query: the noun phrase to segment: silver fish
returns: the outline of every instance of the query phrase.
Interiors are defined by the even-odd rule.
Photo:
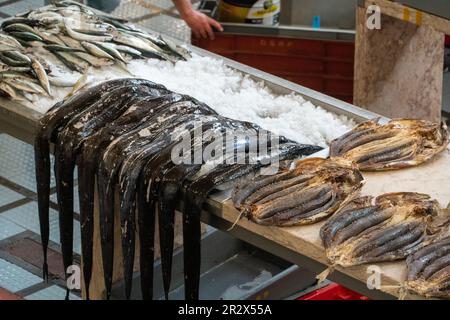
[[[50,85],[47,75],[44,68],[40,62],[36,59],[32,58],[34,59],[31,59],[31,66],[39,81],[41,85],[47,93],[51,96],[51,92]]]

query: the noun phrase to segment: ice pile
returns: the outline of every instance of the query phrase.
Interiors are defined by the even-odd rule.
[[[179,93],[190,95],[207,104],[222,115],[236,119],[254,122],[264,128],[299,142],[327,146],[331,140],[350,130],[354,124],[352,120],[342,116],[338,116],[314,105],[297,94],[281,95],[274,95],[263,83],[259,83],[239,72],[225,65],[223,61],[209,57],[204,57],[194,54],[192,58],[187,61],[180,61],[174,65],[168,62],[153,59],[143,60],[134,60],[129,63],[128,69],[133,76],[147,79],[164,85],[169,89]],[[120,77],[129,77],[129,74],[117,67],[108,67],[90,73],[87,80],[89,84]],[[70,89],[55,88],[53,98],[35,97],[35,107],[43,113],[57,101],[64,98],[70,91]],[[69,73],[62,75],[67,78],[74,77],[78,78],[82,75],[77,73]],[[60,69],[56,68],[51,70],[58,76],[62,76]]]

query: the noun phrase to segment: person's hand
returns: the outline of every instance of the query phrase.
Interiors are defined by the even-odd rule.
[[[219,22],[196,10],[193,10],[188,13],[182,16],[183,19],[191,29],[195,37],[199,38],[200,36],[204,39],[208,38],[212,40],[215,38],[214,33],[212,27],[219,31],[223,31],[223,29]]]

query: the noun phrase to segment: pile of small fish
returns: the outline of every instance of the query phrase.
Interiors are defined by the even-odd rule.
[[[431,199],[428,195],[416,193],[390,193],[378,196],[375,200],[369,196],[356,198],[340,208],[321,228],[320,235],[326,250],[326,254],[332,265],[351,266],[373,262],[393,261],[405,258],[422,246],[431,228],[433,218],[440,217],[442,210],[437,201]]]
[[[91,8],[74,1],[64,0],[51,5],[3,21],[1,25],[0,42],[0,90],[9,97],[16,100],[23,100],[28,98],[27,94],[41,94],[51,95],[50,86],[65,87],[73,87],[77,83],[52,74],[52,66],[43,58],[46,54],[54,56],[60,63],[61,67],[84,74],[88,72],[90,67],[99,68],[112,65],[117,65],[126,71],[126,65],[131,59],[142,58],[155,58],[175,62],[179,60],[186,60],[189,56],[187,50],[174,44],[167,39],[141,31],[130,25],[124,20],[112,17],[108,15],[94,12]]]
[[[332,159],[310,158],[297,161],[295,169],[286,171],[279,174],[266,177],[257,177],[238,186],[235,190],[232,198],[235,206],[254,222],[265,225],[287,226],[311,224],[328,217],[334,213],[345,200],[354,196],[362,187],[363,177],[353,163],[344,159]]]
[[[437,154],[445,150],[449,142],[449,135],[445,123],[438,124],[423,120],[416,120],[401,119],[397,120],[392,120],[388,123],[384,125],[380,125],[377,120],[371,120],[360,124],[346,134],[332,141],[330,148],[330,157],[342,157],[356,162],[361,170],[373,171],[398,169],[418,165],[429,160]]]
[[[73,238],[73,201],[74,169],[77,164],[80,201],[80,217],[83,264],[83,276],[87,294],[92,273],[94,191],[98,189],[102,257],[107,297],[111,293],[114,246],[114,223],[115,199],[119,197],[123,261],[126,296],[130,297],[135,247],[135,233],[138,228],[142,295],[144,299],[152,299],[155,221],[158,214],[164,289],[167,297],[170,289],[174,231],[174,216],[176,207],[183,205],[183,229],[185,285],[185,299],[198,299],[200,268],[200,215],[203,204],[211,191],[222,186],[229,188],[242,179],[249,179],[258,174],[261,168],[273,162],[271,157],[281,161],[293,160],[320,151],[321,147],[299,144],[279,136],[277,146],[268,145],[269,153],[261,156],[249,153],[249,139],[233,139],[233,150],[245,150],[246,156],[255,158],[251,163],[238,163],[220,162],[213,165],[209,162],[177,163],[172,160],[174,148],[178,145],[181,132],[187,132],[193,148],[200,143],[209,143],[220,133],[250,130],[262,133],[261,128],[254,124],[222,117],[206,105],[188,96],[174,93],[162,86],[146,80],[130,79],[111,80],[87,89],[53,106],[40,121],[35,142],[35,155],[40,224],[45,263],[44,268],[44,277],[48,277],[47,256],[49,229],[50,143],[54,143],[56,187],[58,199],[62,253],[65,269],[72,264]],[[226,144],[215,146],[215,154],[225,153]],[[204,141],[198,141],[194,134],[200,129]]]

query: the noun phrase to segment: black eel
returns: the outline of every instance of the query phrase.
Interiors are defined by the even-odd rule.
[[[158,213],[161,255],[161,261],[165,298],[168,299],[168,295],[170,288],[172,264],[175,213],[175,209],[180,203],[180,192],[184,181],[199,171],[202,165],[198,164],[184,164],[174,165],[171,156],[173,145],[167,147],[151,160],[147,164],[144,170],[144,174],[148,180],[146,184],[148,201],[154,206],[155,201],[158,203]],[[203,143],[208,143],[218,135],[226,133],[226,129],[260,129],[256,125],[246,122],[236,122],[230,119],[225,119],[208,123],[203,118],[202,129],[202,135],[205,135]],[[192,150],[196,147],[202,147],[197,144],[191,139]],[[222,154],[226,147],[225,142],[222,146]],[[194,133],[190,131],[190,137]],[[210,135],[206,135],[207,131]]]
[[[128,102],[128,109],[117,119],[84,140],[81,150],[77,158],[79,183],[78,186],[80,197],[80,215],[83,255],[83,271],[85,288],[89,288],[92,264],[92,241],[91,241],[93,230],[93,216],[95,176],[100,155],[114,137],[119,136],[137,127],[140,122],[148,121],[150,109],[155,112],[170,102],[178,101],[184,97],[177,94],[168,94],[156,97],[152,96],[139,95]]]
[[[240,178],[247,177],[255,174],[263,165],[262,161],[254,164],[231,164],[233,165],[221,164],[216,166],[213,170],[197,179],[186,184],[184,196],[183,229],[184,266],[185,280],[185,299],[190,300],[198,300],[199,296],[200,264],[201,256],[200,247],[201,235],[200,216],[203,205],[209,193],[222,184],[233,182],[237,183]],[[305,145],[286,143],[280,145],[278,154],[271,154],[271,157],[276,157],[280,161],[293,159],[302,156],[306,156],[321,150],[321,148],[309,145]]]
[[[75,165],[76,157],[85,139],[110,122],[122,114],[137,95],[151,94],[156,95],[160,94],[160,90],[154,88],[153,82],[142,82],[139,86],[129,85],[121,86],[111,91],[88,108],[72,119],[58,135],[55,145],[55,168],[56,188],[58,199],[62,255],[65,270],[72,264],[73,248],[73,173]],[[92,219],[88,220],[84,214],[80,225],[86,226],[85,222],[92,223]],[[88,252],[86,257],[88,260],[88,265],[91,265],[91,259]],[[84,241],[86,245],[81,248],[85,249],[91,246]]]
[[[133,150],[123,158],[122,165],[119,174],[120,215],[121,219],[122,239],[122,251],[124,262],[124,272],[126,296],[128,298],[131,292],[131,285],[133,266],[135,241],[134,233],[134,201],[136,194],[136,184],[142,168],[146,161],[154,157],[159,158],[166,154],[166,159],[171,162],[171,151],[173,147],[177,142],[173,142],[170,133],[186,127],[189,123],[189,119],[193,120],[196,116],[192,111],[192,106],[199,107],[191,102],[181,104],[175,111],[177,111],[178,117],[163,126],[163,130],[153,137],[152,142],[141,148]]]
[[[159,121],[151,121],[123,135],[112,142],[104,152],[102,160],[99,164],[98,173],[98,177],[100,200],[100,219],[109,223],[103,223],[104,228],[103,232],[105,235],[113,231],[114,199],[114,187],[119,177],[118,177],[122,164],[127,157],[133,158],[135,155],[139,155],[147,150],[147,156],[151,156],[153,151],[162,148],[171,143],[171,138],[170,134],[176,126],[181,124],[196,114],[189,105],[204,109],[203,105],[198,106],[190,101],[183,102],[179,102],[178,106],[166,107],[167,111],[165,114],[158,117]],[[126,224],[135,225],[129,212],[134,210],[129,206],[133,206],[134,199],[132,196],[129,200],[125,201],[121,198],[121,216],[122,230],[127,231],[122,234],[123,238],[124,273],[129,280],[126,284],[127,297],[131,291],[131,280],[134,250],[134,237],[133,228],[125,228]],[[104,253],[106,259],[112,259],[113,248],[109,247]],[[129,174],[133,176],[134,181],[136,181],[139,171],[134,168]],[[106,279],[108,284],[107,289],[110,285],[110,279]],[[186,107],[179,108],[182,104]],[[135,189],[135,184],[130,185]]]
[[[57,135],[62,127],[68,122],[77,114],[90,106],[113,88],[123,85],[130,84],[139,85],[143,80],[128,78],[107,81],[92,87],[73,96],[66,100],[57,103],[40,119],[34,143],[35,161],[35,169],[37,184],[38,207],[39,215],[41,239],[44,259],[43,266],[43,275],[44,281],[48,279],[47,251],[49,239],[49,207],[50,185],[50,142],[55,142]]]
[[[189,99],[181,95],[171,93],[157,97],[151,96],[137,97],[137,99],[128,109],[123,115],[85,140],[81,151],[77,160],[79,173],[78,174],[79,178],[80,208],[82,219],[86,223],[82,223],[82,237],[88,239],[92,232],[92,222],[95,179],[95,175],[100,157],[104,150],[113,139],[134,129],[140,125],[159,115],[163,114],[162,110],[168,104],[179,101]],[[90,271],[89,266],[85,266],[83,271],[84,273],[85,286],[89,285]],[[105,263],[103,264],[105,276],[112,272],[111,265],[106,262],[112,259],[104,259]],[[86,250],[92,246],[88,243]],[[83,235],[83,228],[87,232]],[[89,251],[88,256],[93,255]]]
[[[88,295],[92,269],[93,221],[95,182],[97,177],[102,255],[107,299],[111,293],[114,247],[114,221],[115,191],[119,190],[120,204],[121,236],[126,297],[130,298],[135,246],[136,210],[139,227],[141,281],[142,298],[152,300],[155,218],[158,213],[164,289],[167,299],[170,286],[174,231],[175,209],[183,203],[185,207],[183,217],[183,235],[185,254],[185,297],[189,300],[198,299],[200,268],[200,212],[209,193],[219,186],[231,186],[239,180],[253,175],[273,157],[281,161],[317,152],[319,147],[298,144],[279,136],[279,154],[262,157],[254,164],[220,164],[214,167],[207,163],[173,163],[172,152],[179,142],[183,131],[188,132],[192,148],[199,144],[195,139],[197,124],[201,121],[202,143],[208,143],[217,135],[235,132],[252,130],[259,134],[263,130],[255,124],[224,118],[206,105],[190,97],[172,93],[164,87],[145,80],[124,79],[110,81],[90,89],[54,106],[42,120],[35,146],[40,218],[45,262],[44,278],[47,274],[46,255],[48,239],[49,149],[50,142],[55,142],[55,170],[60,217],[61,243],[65,268],[72,263],[73,221],[73,169],[78,165],[84,284]],[[244,138],[233,145],[241,152],[245,152],[247,160],[251,157],[248,140]],[[228,146],[222,144],[222,152]]]

